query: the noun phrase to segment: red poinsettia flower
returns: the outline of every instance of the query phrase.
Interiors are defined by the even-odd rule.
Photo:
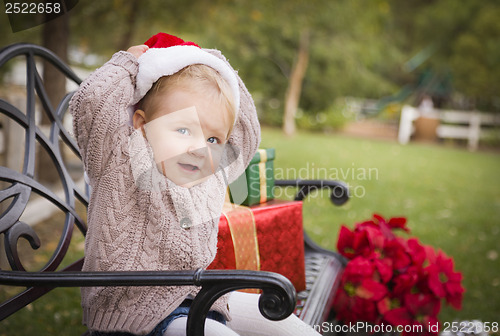
[[[391,239],[395,237],[390,228],[383,217],[377,214],[374,214],[372,219],[367,221],[362,222],[356,225],[356,230],[361,230],[374,229],[380,233],[385,239]]]
[[[407,222],[406,218],[402,217],[397,217],[391,218],[388,222],[382,216],[378,214],[374,214],[372,220],[367,221],[363,222],[358,225],[361,228],[368,226],[374,226],[378,227],[384,236],[389,239],[394,238],[394,234],[391,230],[397,229],[401,229],[407,232],[411,231],[406,226],[406,222]]]
[[[342,284],[349,293],[349,294],[354,295],[367,300],[377,301],[386,295],[387,291],[386,286],[374,280],[374,273],[375,269],[373,264],[369,259],[359,256],[352,260],[346,267],[342,281]]]
[[[384,283],[388,283],[391,279],[393,276],[393,263],[391,259],[387,258],[381,258],[376,255],[374,255],[371,259],[379,276],[381,281]]]
[[[411,238],[406,241],[406,242],[405,246],[408,254],[411,258],[411,263],[417,267],[421,267],[426,259],[426,251],[424,247],[419,241],[419,240],[415,238]]]
[[[379,316],[376,307],[376,302],[368,300],[355,296],[348,295],[346,291],[339,291],[335,298],[333,305],[334,308],[337,313],[336,318],[342,321],[347,322],[367,321],[368,322],[376,323]]]
[[[371,279],[366,278],[362,280],[356,288],[355,292],[357,296],[364,299],[374,301],[380,301],[383,297],[387,295],[387,287],[380,283]]]
[[[358,256],[350,261],[349,262],[346,267],[343,274],[343,279],[347,282],[356,283],[360,283],[363,279],[368,278],[372,278],[375,270],[374,266],[370,260],[362,256]]]
[[[438,321],[436,317],[440,309],[440,300],[432,295],[420,293],[415,294],[409,293],[405,295],[404,303],[404,307],[397,308],[389,311],[384,315],[384,320],[393,325],[399,325],[406,326],[407,333],[403,332],[403,335],[414,335],[416,330],[422,330],[424,335],[436,335],[438,332],[430,332],[429,327],[436,325]],[[407,326],[415,326],[419,326],[419,328],[410,328]]]
[[[412,326],[424,331],[421,335],[436,335],[437,318],[443,298],[455,308],[460,309],[464,290],[461,284],[462,274],[453,270],[453,259],[429,246],[422,245],[417,238],[401,238],[393,232],[399,230],[409,232],[405,218],[397,217],[386,220],[380,215],[375,214],[372,219],[356,224],[352,231],[343,226],[340,231],[338,245],[339,252],[349,259],[334,301],[334,307],[338,319],[345,322],[363,321],[373,323],[387,322],[394,326],[401,325],[407,326],[402,335],[416,335]]]
[[[351,259],[359,255],[370,252],[370,246],[366,232],[354,232],[350,230],[346,227],[342,226],[339,233],[339,238],[337,244],[337,248],[340,254],[344,256],[349,259]]]
[[[334,306],[339,315],[338,318],[347,322],[354,322],[362,319],[369,322],[376,322],[378,315],[376,306],[376,302],[380,300],[387,295],[387,287],[374,279],[375,277],[375,267],[370,259],[359,256],[348,263],[344,271],[340,286],[342,289],[336,297],[334,302]]]
[[[392,301],[390,297],[387,296],[377,302],[377,308],[378,312],[382,315],[384,315],[393,308]],[[399,307],[399,305],[396,306]]]
[[[373,251],[379,251],[383,249],[386,238],[384,236],[380,228],[379,227],[369,226],[365,226],[365,227],[356,229],[355,232],[364,233],[366,234],[371,249],[370,252]]]
[[[457,309],[461,309],[461,302],[465,289],[461,286],[462,274],[453,270],[453,259],[448,257],[440,249],[437,254],[430,253],[431,264],[425,268],[428,274],[428,285],[431,291],[439,298],[445,298],[447,302]]]
[[[394,270],[402,271],[406,268],[411,265],[411,259],[409,255],[406,251],[404,244],[400,240],[396,239],[392,239],[386,241],[384,248],[384,255],[392,260]]]
[[[424,336],[431,335],[433,336],[438,335],[437,328],[434,327],[439,325],[437,318],[433,317],[423,316],[425,317],[420,323],[406,308],[402,307],[400,308],[394,309],[387,313],[384,317],[384,321],[394,326],[402,326],[402,331],[401,335],[406,336],[411,336],[420,335]]]
[[[384,320],[394,326],[403,325],[401,326],[412,325],[414,320],[414,316],[410,313],[406,307],[401,307],[393,309],[385,313],[384,318]]]
[[[411,292],[416,285],[419,279],[419,271],[418,267],[414,266],[410,266],[404,273],[398,273],[398,275],[393,278],[393,284],[392,293],[397,297],[403,297],[405,293]]]
[[[436,317],[440,311],[440,307],[441,301],[437,298],[431,294],[417,293],[406,293],[404,300],[404,304],[408,311],[416,317],[420,317],[431,316]],[[425,322],[424,320],[419,322]]]

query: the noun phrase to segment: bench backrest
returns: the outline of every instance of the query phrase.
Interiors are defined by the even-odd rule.
[[[64,119],[72,93],[66,94],[55,110],[47,95],[40,73],[42,61],[51,63],[70,81],[78,85],[81,81],[69,67],[50,51],[39,46],[28,44],[17,44],[0,49],[0,70],[14,64],[8,61],[21,59],[26,66],[26,81],[23,90],[11,85],[7,89],[11,97],[5,98],[5,94],[0,95],[0,109],[4,144],[0,169],[0,254],[0,267],[5,270],[22,271],[50,271],[61,270],[62,265],[67,270],[80,270],[82,261],[64,260],[76,227],[84,236],[87,229],[84,213],[88,203],[85,186],[77,183],[82,178],[75,177],[75,173],[68,168],[67,159],[69,155],[81,165],[81,158],[75,141],[63,124]],[[0,287],[0,321],[50,290],[46,288],[27,288],[9,298],[9,289]],[[58,229],[52,229],[41,238],[41,231],[46,230],[43,225],[35,226],[49,207],[64,216]],[[48,169],[57,171],[56,181],[44,182],[39,177],[39,171]],[[51,163],[47,166],[42,166],[38,163],[43,152],[50,157]],[[16,155],[20,158],[18,163],[8,161]],[[13,98],[12,92],[21,92],[21,97]],[[78,214],[77,203],[83,209]],[[20,238],[29,242],[30,248],[24,243]],[[40,120],[48,120],[43,126]],[[16,107],[13,101],[20,101]],[[45,114],[46,118],[42,118],[41,114]]]

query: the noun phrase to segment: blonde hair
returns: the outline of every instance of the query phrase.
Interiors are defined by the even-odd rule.
[[[163,76],[154,83],[152,87],[142,99],[139,103],[139,108],[147,113],[155,109],[156,105],[156,98],[160,95],[168,93],[171,89],[183,89],[192,92],[201,92],[211,98],[225,106],[230,118],[230,129],[227,135],[231,134],[235,121],[236,115],[234,98],[230,86],[224,78],[214,69],[208,66],[201,64],[193,64],[182,69],[176,73],[169,76]]]

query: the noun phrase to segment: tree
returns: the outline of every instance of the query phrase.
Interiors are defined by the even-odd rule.
[[[401,81],[400,68],[406,56],[400,51],[392,33],[396,30],[392,21],[392,12],[388,1],[381,0],[369,1],[335,1],[315,0],[306,2],[297,0],[284,3],[268,2],[263,0],[246,3],[234,1],[225,3],[207,15],[212,23],[201,35],[207,37],[209,43],[221,48],[240,69],[240,74],[256,99],[263,123],[284,125],[283,112],[286,93],[291,83],[294,60],[298,59],[301,32],[307,29],[310,33],[310,39],[308,56],[309,64],[305,73],[300,92],[299,107],[305,114],[314,115],[329,108],[338,96],[352,96],[378,98],[396,92]]]
[[[310,33],[307,29],[302,31],[297,58],[294,63],[292,69],[288,86],[285,97],[285,105],[283,121],[283,130],[286,135],[291,136],[296,132],[295,119],[299,103],[302,86],[302,82],[308,65],[310,37]]]
[[[198,26],[203,26],[203,22],[207,22],[203,7],[212,6],[205,0],[195,0],[188,3],[181,0],[168,0],[164,1],[148,0],[115,0],[113,1],[91,1],[81,2],[72,13],[71,27],[72,33],[71,40],[73,45],[85,52],[103,55],[107,58],[119,50],[124,50],[133,45],[143,43],[148,37],[161,31],[175,34],[196,30]]]
[[[500,26],[497,22],[497,18],[500,13],[500,2],[493,0],[472,0],[464,2],[458,2],[451,0],[434,1],[430,0],[423,1],[417,0],[400,1],[392,0],[391,7],[394,12],[395,25],[400,29],[400,49],[415,54],[431,45],[436,46],[436,52],[415,73],[431,70],[435,73],[447,72],[451,75],[455,96],[461,96],[460,103],[450,100],[446,103],[450,106],[469,109],[476,108],[495,111],[499,111],[498,96],[499,88],[498,79],[500,75],[500,49],[498,41],[500,34]],[[406,36],[406,43],[402,38]]]
[[[498,17],[500,17],[500,4],[496,3],[486,3],[473,14],[470,24],[470,29],[457,37],[453,44],[450,56],[450,65],[454,75],[456,89],[471,99],[471,107],[476,108],[500,111],[500,106],[498,99],[500,88],[500,84],[498,80],[500,77],[500,45],[499,41],[500,35],[500,26],[498,23]]]
[[[68,62],[69,25],[69,12],[57,18],[46,22],[43,26],[42,36],[43,46],[56,54],[60,59],[66,63]],[[54,111],[66,93],[66,77],[49,62],[45,61],[43,65],[43,81],[45,90]],[[48,167],[53,168],[53,163],[51,158],[46,151],[40,151],[37,170],[39,179],[51,183],[59,180],[58,170],[54,169],[47,169]],[[46,113],[42,113],[41,125],[50,125],[50,120]]]

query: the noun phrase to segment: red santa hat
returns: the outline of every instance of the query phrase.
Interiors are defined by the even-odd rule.
[[[139,70],[136,79],[136,89],[134,95],[134,101],[138,101],[143,98],[152,86],[159,78],[173,74],[192,64],[201,64],[206,65],[216,70],[228,83],[232,91],[234,100],[236,113],[239,111],[240,99],[240,94],[237,76],[235,72],[226,62],[204,50],[196,44],[192,42],[187,42],[175,36],[164,33],[158,33],[147,40],[145,43],[150,48],[138,58]]]

